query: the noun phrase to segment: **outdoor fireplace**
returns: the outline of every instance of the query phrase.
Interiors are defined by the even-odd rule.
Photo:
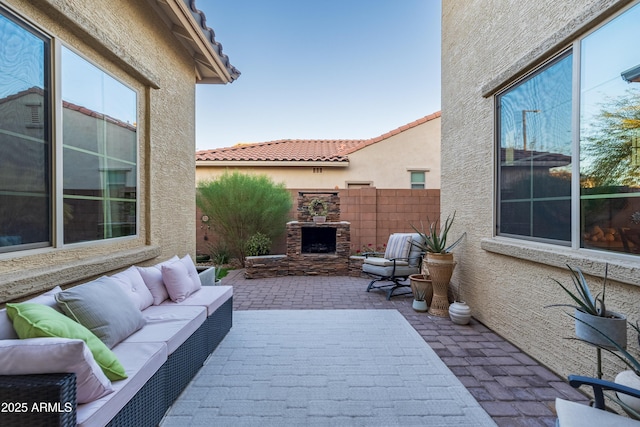
[[[301,253],[321,253],[328,254],[336,252],[336,228],[332,227],[307,227],[303,226],[301,229]]]

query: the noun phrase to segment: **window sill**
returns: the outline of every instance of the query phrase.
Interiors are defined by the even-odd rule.
[[[161,254],[160,246],[145,246],[138,248],[116,252],[91,258],[80,259],[70,262],[41,268],[37,268],[4,274],[0,274],[0,281],[3,285],[0,291],[0,301],[4,302],[11,301],[33,294],[45,291],[56,285],[65,285],[84,280],[141,262],[155,258]]]
[[[559,246],[500,237],[481,239],[481,248],[486,251],[555,267],[564,268],[569,264],[573,267],[578,267],[586,274],[601,278],[604,277],[605,264],[609,263],[608,274],[609,279],[623,283],[640,286],[640,257],[622,254],[613,254],[590,250],[576,250]]]

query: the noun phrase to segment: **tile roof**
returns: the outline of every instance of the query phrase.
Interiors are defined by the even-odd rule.
[[[240,144],[230,147],[206,150],[196,151],[196,161],[313,161],[336,162],[348,162],[348,154],[349,154],[381,141],[424,123],[440,117],[442,112],[438,111],[374,138],[355,140],[298,140],[286,139],[267,142],[248,144]]]
[[[183,0],[189,9],[193,17],[199,25],[201,31],[223,63],[231,78],[231,82],[239,77],[241,73],[231,64],[227,55],[223,53],[223,49],[221,44],[215,40],[215,31],[206,25],[206,15],[196,7],[196,0]]]

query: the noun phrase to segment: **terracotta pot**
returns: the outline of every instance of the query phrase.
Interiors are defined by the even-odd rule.
[[[432,282],[429,276],[425,276],[421,274],[415,274],[409,276],[411,288],[414,296],[414,301],[425,301],[425,305],[427,306],[431,304],[433,293]],[[421,311],[426,311],[426,307],[425,309]]]

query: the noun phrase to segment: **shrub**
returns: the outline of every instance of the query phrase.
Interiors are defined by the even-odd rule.
[[[293,202],[289,193],[286,189],[284,183],[276,184],[266,175],[254,175],[244,174],[237,172],[227,172],[215,180],[199,182],[196,202],[203,214],[209,216],[212,228],[228,248],[232,256],[236,257],[244,264],[246,241],[252,236],[259,232],[271,239],[281,235],[284,231]]]
[[[265,255],[269,254],[271,246],[271,239],[262,233],[258,232],[250,237],[247,241],[245,247],[245,252],[246,256],[258,256]]]

